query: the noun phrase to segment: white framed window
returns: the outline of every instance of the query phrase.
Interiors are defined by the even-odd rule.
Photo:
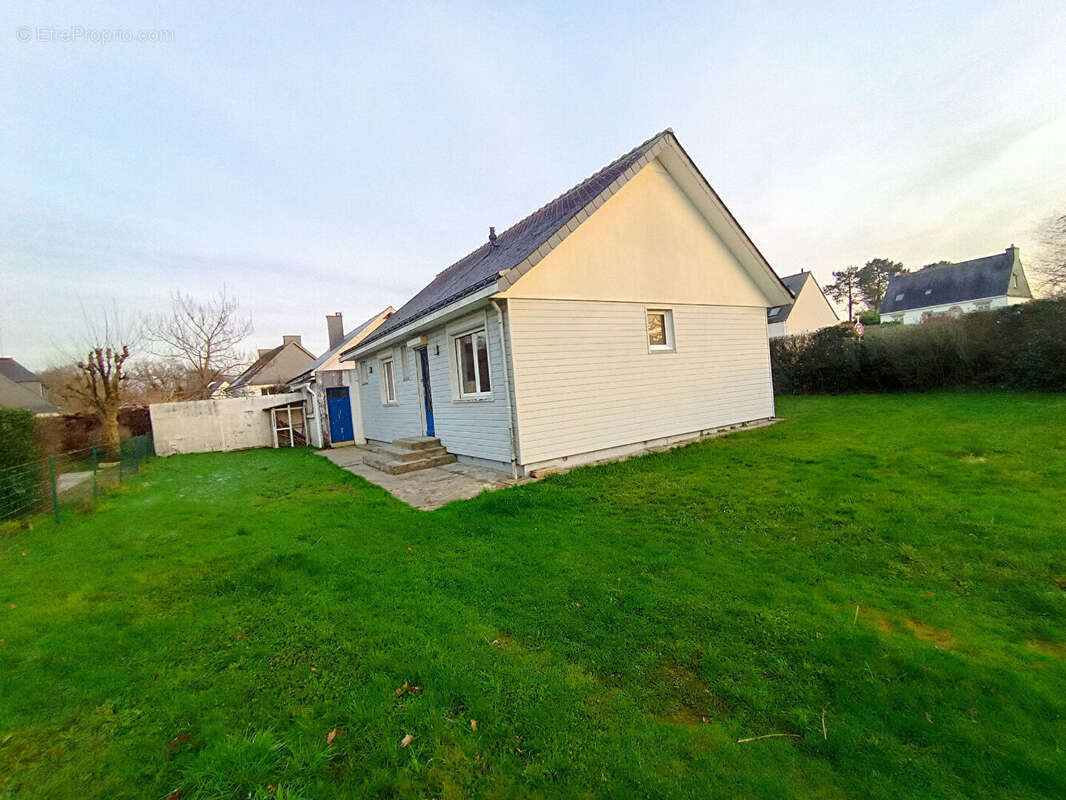
[[[671,351],[675,349],[674,327],[672,309],[654,309],[648,308],[646,312],[646,319],[647,335],[649,350],[654,352]]]
[[[769,310],[768,317],[774,317],[778,315],[781,311],[781,307],[774,307]]]
[[[453,344],[457,377],[458,395],[460,399],[486,397],[491,396],[491,374],[487,343],[486,328],[482,328],[453,336]]]
[[[381,373],[380,377],[381,383],[382,399],[383,405],[395,404],[396,400],[395,392],[394,369],[394,363],[392,358],[381,361]]]

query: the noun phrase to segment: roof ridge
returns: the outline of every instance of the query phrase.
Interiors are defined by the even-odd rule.
[[[582,186],[638,152],[648,148],[655,142],[668,134],[673,135],[673,127],[668,127],[601,167],[546,202],[511,225],[497,236],[502,238],[562,199]],[[459,258],[436,274],[435,278],[440,276],[467,259],[489,244],[485,242]]]
[[[591,181],[601,174],[609,170],[638,152],[649,148],[654,142],[668,134],[673,135],[673,129],[668,127],[601,167],[556,196],[532,212],[527,215],[504,231],[505,234],[543,211],[583,185]]]

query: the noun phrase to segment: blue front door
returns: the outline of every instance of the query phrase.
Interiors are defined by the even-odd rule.
[[[418,349],[419,357],[419,363],[426,423],[426,436],[435,436],[435,434],[432,399],[427,348]]]
[[[354,440],[354,434],[349,393],[349,387],[330,388],[326,390],[331,442],[336,443]]]

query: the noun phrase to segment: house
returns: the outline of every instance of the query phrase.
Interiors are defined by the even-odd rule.
[[[307,393],[305,412],[311,444],[316,447],[337,446],[353,443],[362,431],[356,431],[354,424],[362,419],[354,409],[355,392],[350,388],[356,382],[354,365],[340,360],[341,352],[356,345],[376,330],[396,310],[390,305],[347,333],[343,332],[343,317],[340,312],[326,316],[329,347],[326,352],[312,363],[309,368],[289,381],[289,389]]]
[[[282,344],[278,347],[258,350],[258,359],[231,382],[225,390],[227,397],[247,396],[257,396],[281,392],[290,379],[308,369],[315,360],[315,356],[303,347],[300,335],[287,335],[282,337]]]
[[[881,322],[918,323],[937,316],[954,315],[1026,302],[1033,298],[1016,246],[1011,245],[1003,253],[952,264],[933,266],[914,272],[898,274],[892,277],[879,310]]]
[[[59,414],[59,409],[48,401],[46,391],[38,376],[18,363],[14,358],[4,357],[0,359],[0,407],[10,407],[25,408],[33,412],[38,416],[55,415]]]
[[[770,338],[807,333],[837,324],[840,320],[835,310],[810,272],[802,271],[797,274],[782,277],[781,281],[788,289],[795,299],[789,304],[771,307],[767,311],[768,334]]]
[[[775,416],[765,309],[791,303],[793,298],[668,128],[640,145],[497,236],[491,227],[487,241],[439,274],[360,344],[343,352],[340,358],[356,363],[362,436],[373,443],[401,442],[381,447],[386,470],[407,470],[418,459],[414,450],[434,444],[418,437],[437,437],[446,451],[464,461],[526,474],[617,457],[696,438],[708,432]]]

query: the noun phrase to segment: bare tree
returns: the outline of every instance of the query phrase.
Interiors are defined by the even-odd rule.
[[[224,287],[219,293],[206,301],[201,301],[179,291],[174,292],[171,299],[171,310],[150,320],[147,325],[147,334],[160,350],[159,354],[177,360],[187,372],[187,396],[204,400],[210,397],[212,384],[231,376],[249,361],[240,345],[252,331],[251,318],[240,315],[238,300],[229,295]]]
[[[128,377],[124,372],[124,365],[130,357],[129,346],[123,345],[121,351],[109,347],[98,346],[90,350],[86,359],[76,364],[80,374],[80,382],[71,387],[73,392],[85,401],[100,421],[103,444],[111,450],[117,449],[119,442],[118,412],[124,400],[124,385]]]
[[[116,306],[110,310],[100,310],[94,318],[83,310],[85,317],[85,332],[82,346],[87,354],[84,359],[77,361],[72,383],[68,385],[68,392],[82,402],[100,421],[103,442],[108,448],[118,450],[119,440],[118,411],[126,403],[126,363],[131,357],[131,345],[136,347],[141,340],[142,328],[140,320],[126,316]]]
[[[1040,251],[1035,270],[1043,295],[1049,297],[1066,298],[1066,214],[1048,219],[1043,225],[1040,232]]]

